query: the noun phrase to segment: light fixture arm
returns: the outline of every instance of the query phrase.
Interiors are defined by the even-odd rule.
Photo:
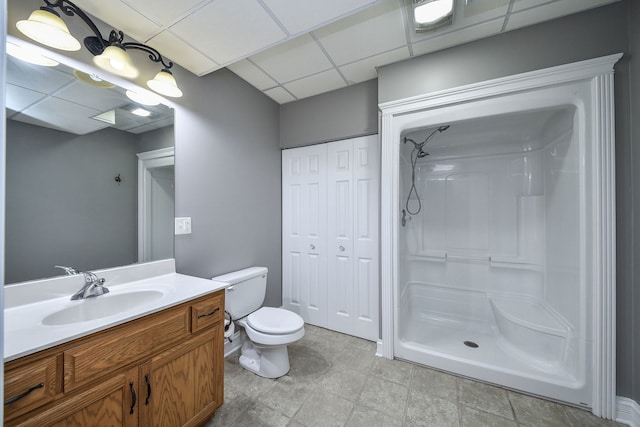
[[[121,31],[111,30],[108,41],[105,39],[99,29],[86,13],[82,11],[79,7],[69,0],[43,0],[46,5],[41,8],[55,13],[54,8],[58,9],[67,16],[78,16],[87,24],[95,36],[89,36],[84,39],[84,46],[95,56],[100,55],[108,45],[116,45],[125,49],[137,49],[148,53],[149,59],[153,62],[162,64],[164,70],[168,71],[173,66],[173,62],[169,61],[165,62],[165,60],[157,50],[149,46],[135,42],[124,42],[124,33]]]
[[[77,6],[72,2],[68,0],[57,0],[53,1],[47,0],[43,0],[47,6],[40,8],[55,13],[54,8],[58,8],[63,13],[68,16],[78,16],[86,23],[95,35],[95,37],[87,37],[84,41],[87,48],[94,56],[100,53],[108,46],[108,42],[105,40],[100,31],[90,18]],[[99,45],[100,51],[95,54]]]

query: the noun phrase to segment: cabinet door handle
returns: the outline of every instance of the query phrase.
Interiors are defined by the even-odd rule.
[[[208,313],[202,314],[197,316],[198,319],[211,316],[212,315],[216,313],[220,310],[220,307],[217,307],[212,311]]]
[[[29,388],[29,389],[22,393],[18,395],[8,399],[4,401],[4,405],[7,405],[15,402],[25,397],[35,390],[44,387],[44,383],[40,383],[36,385]]]
[[[145,380],[147,387],[147,395],[145,401],[145,405],[147,405],[149,404],[149,400],[151,396],[151,386],[150,381],[149,374],[146,374],[145,376]]]
[[[133,381],[128,385],[130,385],[130,389],[132,397],[132,401],[129,414],[133,414],[134,412],[134,408],[136,404],[137,398],[134,387],[134,383]]]

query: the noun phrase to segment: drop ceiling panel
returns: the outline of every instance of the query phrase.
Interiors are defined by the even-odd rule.
[[[512,7],[511,12],[516,12],[533,7],[542,6],[542,5],[550,3],[550,1],[561,1],[559,0],[515,0]]]
[[[100,122],[89,118],[96,114],[100,113],[100,111],[60,99],[54,97],[50,97],[45,100],[25,110],[15,118],[21,120],[24,115],[28,116],[39,121],[47,122],[51,117],[55,117],[55,122],[46,126],[52,128],[74,133],[79,135],[89,133],[107,127],[106,123]]]
[[[560,0],[553,3],[545,4],[544,7],[537,7],[529,9],[510,15],[507,25],[507,31],[531,25],[560,17],[583,10],[585,10],[606,4],[615,2],[617,0]]]
[[[376,2],[375,0],[323,0],[319,1],[315,0],[263,0],[264,4],[272,11],[290,34],[296,34],[306,30],[306,31],[335,20]]]
[[[240,77],[258,89],[263,90],[275,87],[278,83],[248,60],[242,60],[227,67]]]
[[[281,87],[274,87],[276,88],[269,89],[264,92],[265,94],[277,102],[282,104],[296,100],[291,94]]]
[[[401,1],[393,0],[373,6],[359,13],[314,31],[318,39],[329,55],[337,65],[341,65],[399,48],[407,43],[400,5]]]
[[[55,93],[55,97],[61,99],[77,104],[82,104],[89,108],[103,112],[120,106],[126,102],[123,94],[110,89],[100,88],[77,81],[76,82]]]
[[[122,31],[128,36],[140,42],[145,42],[154,34],[158,31],[160,27],[152,21],[119,0],[112,0],[108,1],[98,0],[74,0],[74,3],[84,11],[90,14],[113,27],[115,29]],[[86,27],[87,35],[91,32]],[[108,34],[103,34],[103,37],[108,38]]]
[[[251,57],[251,61],[276,80],[280,82],[287,82],[322,71],[332,68],[332,64],[326,56],[320,47],[310,35],[306,34]]]
[[[6,84],[6,107],[17,112],[21,111],[46,96],[45,94],[22,87],[11,84]]]
[[[74,76],[61,71],[56,67],[43,67],[31,64],[21,61],[7,55],[6,72],[6,82],[14,85],[19,86],[43,93],[49,93],[57,90],[75,80]]]
[[[286,89],[299,99],[301,99],[347,86],[344,80],[336,70],[331,69],[327,71],[298,80],[284,85]]]
[[[455,31],[417,43],[412,44],[413,54],[416,56],[425,54],[448,48],[453,46],[463,44],[475,40],[497,34],[501,31],[503,23],[503,19],[497,19],[486,23]]]
[[[407,46],[379,55],[355,62],[339,67],[341,73],[343,74],[350,84],[357,83],[372,79],[377,78],[377,67],[410,58],[409,50]]]
[[[192,12],[197,11],[195,6],[207,4],[210,0],[182,0],[178,1],[174,0],[121,0],[128,6],[150,19],[163,26],[169,25]]]
[[[185,68],[195,74],[201,76],[209,73],[217,69],[221,68],[221,66],[206,56],[195,49],[190,45],[167,30],[160,33],[148,41],[148,44],[156,49],[169,59]]]
[[[256,52],[285,39],[286,35],[283,31],[256,0],[217,0],[210,3],[201,9],[195,14],[189,16],[171,27],[171,31],[183,39],[188,40],[197,45],[200,51],[218,63],[224,65],[233,61],[241,59],[252,53]],[[171,56],[171,52],[167,52],[167,56]]]

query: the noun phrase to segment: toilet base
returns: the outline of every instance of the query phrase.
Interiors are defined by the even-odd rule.
[[[286,345],[278,346],[273,346],[259,347],[254,345],[250,340],[246,339],[242,346],[239,362],[242,367],[262,377],[275,379],[285,375],[290,369],[288,353]]]

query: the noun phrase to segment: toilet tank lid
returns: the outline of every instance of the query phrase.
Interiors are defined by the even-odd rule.
[[[232,285],[264,274],[268,273],[268,269],[265,267],[252,267],[232,272],[222,275],[211,278],[213,280],[225,283]]]

